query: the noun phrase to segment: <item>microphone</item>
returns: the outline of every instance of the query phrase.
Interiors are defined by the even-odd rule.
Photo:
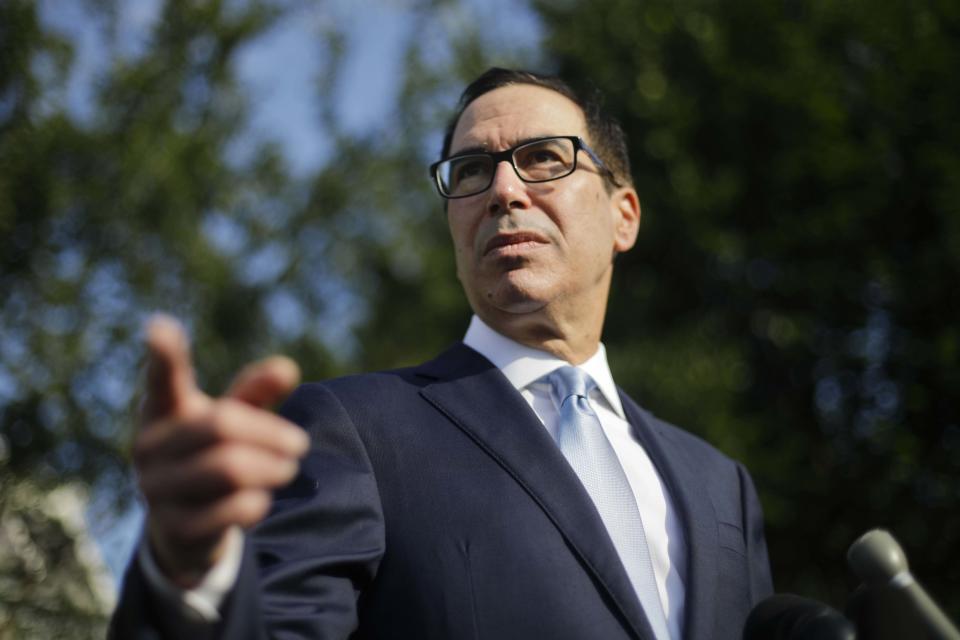
[[[778,594],[766,598],[754,607],[749,615],[745,624],[742,640],[856,640],[856,633],[853,624],[835,609],[817,601],[790,594]]]
[[[905,555],[900,546],[890,533],[881,529],[874,529],[864,534],[850,546],[847,555],[848,565],[867,587],[885,587],[902,594],[935,640],[960,640],[960,633],[947,617],[910,573]]]

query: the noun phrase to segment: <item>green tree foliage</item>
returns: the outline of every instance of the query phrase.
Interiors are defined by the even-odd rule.
[[[209,229],[229,212],[231,223],[249,239],[242,248],[248,256],[270,248],[279,234],[265,210],[281,208],[286,181],[276,154],[265,148],[246,164],[228,164],[224,154],[243,122],[244,108],[228,66],[236,48],[269,26],[275,11],[252,2],[244,11],[225,12],[219,3],[168,2],[146,52],[134,58],[120,58],[96,93],[92,121],[83,124],[70,117],[58,97],[70,69],[71,53],[65,41],[41,31],[33,2],[3,3],[3,65],[0,83],[4,106],[0,128],[0,326],[2,330],[3,434],[9,449],[7,471],[47,484],[75,476],[86,481],[123,466],[128,422],[120,419],[133,403],[140,350],[135,339],[146,312],[162,307],[186,319],[204,350],[204,378],[215,388],[242,359],[263,350],[265,318],[263,301],[287,270],[266,274],[241,271],[229,253],[217,247]]]
[[[748,463],[764,500],[776,587],[842,604],[854,580],[843,571],[845,548],[864,530],[880,525],[890,528],[904,545],[916,574],[956,613],[960,613],[960,354],[960,125],[955,112],[960,100],[960,8],[954,3],[708,2],[602,0],[587,2],[536,2],[546,24],[549,49],[561,74],[599,86],[625,123],[644,214],[639,246],[621,260],[606,333],[618,379],[658,414],[692,429]]]

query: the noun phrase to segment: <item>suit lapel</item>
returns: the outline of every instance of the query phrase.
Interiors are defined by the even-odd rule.
[[[436,380],[421,389],[421,395],[443,413],[504,468],[531,496],[553,522],[595,578],[636,637],[653,639],[653,634],[627,576],[598,514],[583,486],[528,404],[496,367],[469,347],[460,344],[420,368],[417,373]]]
[[[709,638],[715,614],[714,604],[718,585],[718,556],[719,552],[718,525],[714,508],[710,498],[706,480],[700,472],[700,467],[690,453],[661,423],[639,408],[634,401],[621,391],[621,398],[628,421],[656,467],[667,488],[681,519],[686,540],[688,564],[685,580],[685,611],[684,638]]]

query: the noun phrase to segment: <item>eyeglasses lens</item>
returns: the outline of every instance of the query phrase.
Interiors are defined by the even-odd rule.
[[[535,142],[519,147],[513,152],[513,162],[520,176],[525,180],[532,182],[548,181],[567,175],[573,170],[575,151],[572,141],[564,138],[555,138]]]
[[[445,192],[449,195],[460,196],[478,193],[486,189],[491,181],[494,164],[490,156],[482,154],[455,157],[441,164],[438,169],[438,174]]]

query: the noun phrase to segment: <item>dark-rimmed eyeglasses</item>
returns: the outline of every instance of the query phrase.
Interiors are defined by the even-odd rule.
[[[620,186],[613,174],[594,151],[579,136],[552,136],[526,141],[514,147],[498,152],[471,152],[453,156],[432,164],[429,169],[441,196],[448,199],[463,198],[478,194],[488,189],[492,184],[499,162],[508,161],[520,179],[529,183],[538,183],[560,179],[573,173],[578,167],[577,159],[579,150],[583,150],[600,171],[604,172],[615,186]]]

